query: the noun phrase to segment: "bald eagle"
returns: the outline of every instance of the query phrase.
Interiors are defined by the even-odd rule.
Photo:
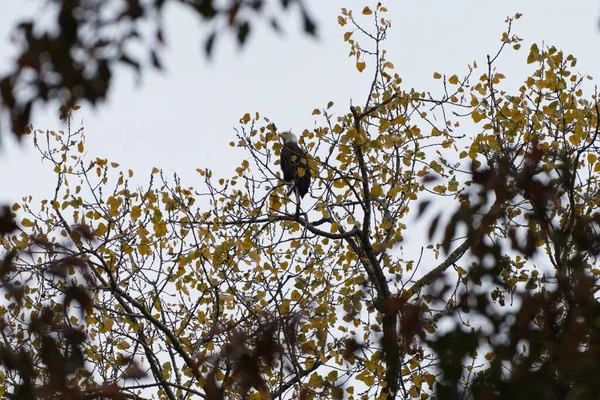
[[[280,155],[280,164],[283,174],[283,179],[289,186],[288,196],[294,191],[298,204],[308,191],[311,180],[311,174],[307,159],[307,154],[298,144],[298,138],[290,131],[280,133],[280,136],[283,141],[283,146]]]

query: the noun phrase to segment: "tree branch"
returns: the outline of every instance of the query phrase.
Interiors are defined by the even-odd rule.
[[[303,370],[299,375],[295,375],[293,378],[279,386],[277,390],[271,393],[271,399],[277,399],[281,397],[286,391],[294,385],[300,382],[300,380],[314,371],[324,364],[320,359],[316,359],[312,367],[306,370]]]
[[[445,271],[448,268],[457,261],[464,255],[471,245],[471,241],[467,239],[456,249],[451,253],[447,259],[424,276],[421,278],[409,289],[412,294],[413,295],[419,292],[424,286],[428,285],[441,276]]]

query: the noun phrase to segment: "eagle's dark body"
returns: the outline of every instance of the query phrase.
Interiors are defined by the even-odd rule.
[[[293,191],[302,198],[306,195],[309,189],[311,180],[311,174],[306,152],[298,145],[296,137],[290,132],[285,132],[280,135],[283,140],[283,145],[280,156],[280,163],[283,174],[283,179],[290,187],[289,194]]]

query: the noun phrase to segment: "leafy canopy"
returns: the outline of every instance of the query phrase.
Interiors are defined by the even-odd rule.
[[[85,160],[84,129],[56,132],[31,129],[35,145],[56,174],[56,190],[40,203],[28,196],[11,208],[20,218],[1,239],[5,254],[2,278],[6,301],[0,308],[6,338],[2,347],[1,391],[49,397],[175,398],[442,398],[529,398],[540,393],[549,399],[597,395],[598,349],[597,257],[600,252],[598,94],[584,95],[586,77],[573,72],[577,59],[553,47],[531,46],[526,55],[520,51],[522,39],[510,32],[518,14],[508,19],[498,52],[480,67],[474,61],[465,74],[434,73],[442,88],[441,97],[404,86],[383,45],[391,23],[382,4],[364,8],[359,17],[344,8],[339,18],[357,72],[374,77],[363,102],[345,112],[332,103],[314,110],[316,128],[303,131],[299,142],[308,152],[313,183],[298,215],[277,167],[280,146],[272,121],[256,113],[243,115],[232,146],[247,156],[229,177],[215,177],[209,168],[196,170],[203,183],[195,189],[155,168],[142,186],[133,171],[103,158]],[[505,77],[494,65],[512,47],[532,71],[514,93],[503,88]],[[418,230],[428,230],[428,240],[415,244]]]

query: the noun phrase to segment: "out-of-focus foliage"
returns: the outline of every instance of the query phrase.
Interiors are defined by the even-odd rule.
[[[209,29],[210,33],[205,39],[199,38],[197,51],[203,51],[210,58],[218,37],[231,30],[240,46],[245,44],[251,32],[253,24],[267,22],[277,31],[281,31],[277,16],[290,8],[301,15],[303,31],[311,35],[316,35],[316,26],[302,0],[252,0],[248,1],[228,0],[224,1],[204,0],[152,0],[148,1],[132,0],[50,0],[44,6],[44,15],[53,15],[52,24],[32,18],[21,22],[14,28],[13,39],[18,50],[13,69],[0,78],[0,117],[10,117],[13,133],[19,137],[26,131],[36,105],[56,99],[69,107],[85,101],[94,104],[104,101],[118,65],[129,65],[140,75],[147,67],[162,69],[161,52],[166,44],[163,17],[164,10],[171,4],[178,4],[197,16]],[[135,51],[137,46],[141,47],[143,51]]]
[[[308,152],[313,184],[298,213],[288,196],[277,164],[280,147],[272,121],[256,113],[243,115],[232,146],[247,156],[229,177],[216,177],[206,167],[196,170],[202,183],[192,188],[154,168],[144,185],[132,171],[102,157],[86,161],[84,130],[44,131],[32,129],[32,137],[44,159],[56,172],[56,191],[40,203],[28,197],[12,207],[20,225],[3,224],[5,305],[0,306],[4,336],[1,379],[8,394],[27,389],[26,396],[77,398],[279,398],[390,399],[394,398],[481,399],[508,398],[580,399],[597,398],[599,305],[597,299],[600,249],[599,112],[597,94],[583,95],[587,77],[574,72],[576,58],[555,48],[533,45],[523,54],[521,39],[510,32],[515,18],[509,18],[498,53],[484,61],[483,69],[473,62],[465,75],[434,73],[438,95],[406,88],[383,46],[391,25],[384,6],[364,7],[359,17],[344,8],[338,20],[358,72],[373,74],[365,101],[344,112],[331,103],[315,109],[316,127],[301,133],[300,143]],[[523,84],[514,90],[503,87],[504,76],[494,65],[512,47],[531,69]],[[61,378],[53,375],[56,359],[63,366]]]

